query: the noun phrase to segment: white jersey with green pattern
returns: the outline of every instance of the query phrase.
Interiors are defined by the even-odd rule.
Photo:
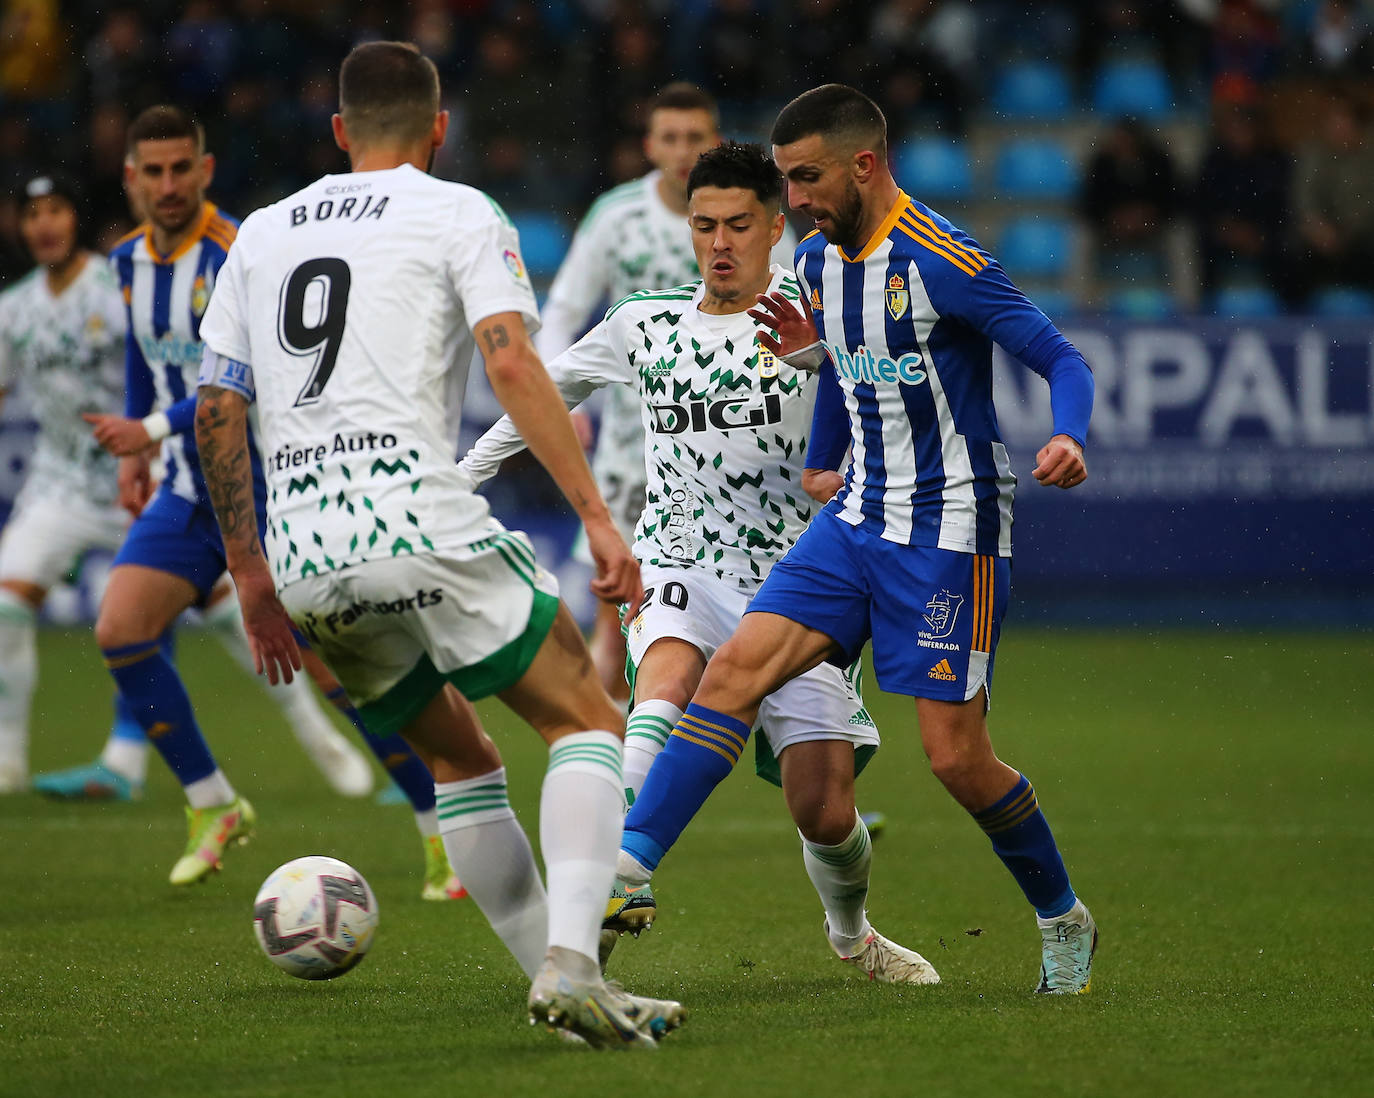
[[[535,299],[520,254],[516,231],[500,208],[480,190],[436,179],[409,166],[326,177],[245,219],[218,279],[200,334],[210,350],[199,382],[231,389],[257,402],[268,499],[268,550],[278,588],[316,574],[399,555],[457,551],[499,531],[484,500],[467,490],[453,460],[464,389],[475,346],[473,327],[496,314],[513,313],[532,331],[538,325]]]
[[[549,364],[549,371],[570,407],[604,384],[623,383],[637,392],[646,442],[647,501],[636,531],[634,553],[644,563],[672,567],[704,567],[743,590],[753,591],[808,524],[814,507],[801,482],[815,391],[815,379],[777,360],[757,343],[757,324],[744,312],[717,316],[700,311],[704,287],[698,282],[674,289],[638,292],[616,304],[589,334]],[[503,459],[523,445],[510,420],[504,418],[479,440],[460,466],[479,482],[493,474]],[[796,300],[800,293],[792,273],[774,265],[769,288]]]
[[[90,426],[80,418],[83,412],[120,414],[124,401],[125,311],[117,279],[101,256],[89,255],[79,275],[60,295],[54,296],[40,267],[0,295],[0,389],[23,388],[41,428],[29,475],[32,482],[49,487],[54,495],[78,497],[104,506],[117,498],[117,461],[93,440]]]

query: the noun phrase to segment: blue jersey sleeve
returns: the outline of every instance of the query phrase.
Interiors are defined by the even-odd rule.
[[[850,424],[842,390],[839,385],[832,364],[828,363],[818,372],[818,385],[811,430],[804,468],[813,469],[838,470],[843,459],[850,440]]]
[[[196,395],[191,395],[171,405],[166,411],[173,434],[183,434],[193,431],[196,403]]]
[[[1079,352],[1058,331],[1050,320],[1013,284],[999,264],[991,261],[972,278],[947,279],[941,287],[945,292],[933,303],[941,314],[954,316],[984,334],[1049,382],[1055,434],[1065,434],[1084,445],[1092,406],[1094,387],[1091,371]]]

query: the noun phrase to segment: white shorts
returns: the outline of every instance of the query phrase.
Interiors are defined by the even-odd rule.
[[[96,548],[118,550],[132,521],[131,516],[116,504],[96,504],[80,497],[71,497],[69,488],[35,482],[31,479],[20,492],[13,511],[0,539],[0,579],[23,581],[48,590],[63,580],[85,551]]]
[[[757,746],[759,773],[775,781],[776,759],[787,746],[804,741],[840,739],[854,744],[862,767],[880,743],[879,732],[865,708],[860,691],[858,662],[846,671],[826,662],[786,683],[763,700],[755,727],[762,731]],[[695,646],[707,660],[733,634],[749,605],[753,594],[729,588],[723,581],[701,569],[674,569],[646,565],[641,569],[647,599],[627,629],[627,649],[632,666],[637,667],[652,644],[662,638],[677,638]]]
[[[338,678],[373,733],[386,736],[411,722],[448,681],[473,700],[504,691],[525,673],[549,631],[559,606],[557,578],[537,565],[529,539],[523,533],[503,531],[460,549],[371,561],[293,582],[282,590],[281,599],[298,628]]]

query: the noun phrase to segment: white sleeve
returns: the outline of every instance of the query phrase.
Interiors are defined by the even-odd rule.
[[[467,325],[471,329],[487,318],[500,313],[515,312],[521,314],[529,331],[535,331],[540,324],[537,303],[519,248],[518,234],[504,214],[493,204],[477,224],[466,223],[461,226],[450,248],[449,276],[462,304]]]
[[[225,358],[249,363],[252,359],[250,337],[247,320],[247,300],[242,263],[244,230],[249,226],[245,223],[218,272],[209,304],[200,326],[200,338],[207,347]]]
[[[536,348],[546,361],[562,353],[583,333],[593,309],[609,293],[611,274],[611,250],[604,239],[609,222],[594,209],[580,225],[551,286],[542,314],[542,328],[536,339]]]
[[[632,382],[638,378],[629,365],[615,330],[620,327],[608,319],[595,327],[581,340],[547,365],[548,372],[568,409],[574,408],[605,384]],[[461,461],[458,468],[476,484],[481,484],[495,475],[504,460],[525,448],[525,442],[507,414],[480,437]]]
[[[15,366],[12,343],[8,332],[11,322],[10,293],[0,295],[0,393],[6,392],[13,387]]]

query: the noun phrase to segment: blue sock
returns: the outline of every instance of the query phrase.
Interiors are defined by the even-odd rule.
[[[196,723],[189,698],[174,666],[163,653],[160,641],[143,643],[101,651],[106,663],[130,711],[180,782],[184,787],[213,774],[218,767]]]
[[[1070,910],[1076,901],[1065,866],[1047,822],[1039,807],[1034,790],[1023,774],[1011,791],[991,806],[972,815],[989,836],[993,847],[1041,918],[1056,918]]]
[[[146,741],[146,732],[138,721],[130,704],[123,694],[117,691],[114,700],[114,721],[110,735],[111,739],[131,741],[142,743]],[[168,661],[172,661],[173,647],[172,643],[173,633],[169,628],[160,640],[161,651]]]
[[[358,711],[352,704],[343,688],[339,687],[327,695],[328,700],[348,718],[392,779],[404,793],[416,812],[423,812],[435,808],[436,797],[433,777],[424,763],[400,734],[396,733],[384,738],[377,737],[367,729]]]
[[[750,727],[737,719],[692,702],[673,729],[666,746],[656,758],[625,821],[622,848],[652,872],[712,792],[738,762],[750,733]]]

